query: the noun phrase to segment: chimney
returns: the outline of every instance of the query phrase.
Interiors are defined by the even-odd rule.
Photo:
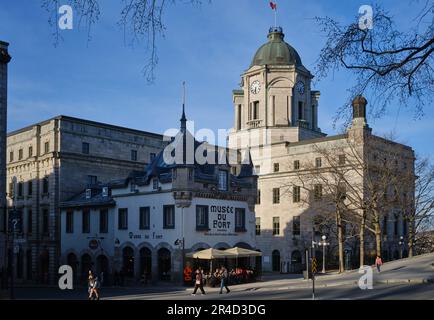
[[[3,247],[5,242],[3,238],[5,236],[6,226],[6,161],[7,117],[7,65],[11,59],[8,53],[8,43],[0,41],[0,257],[3,258],[6,248]],[[0,259],[4,264],[4,259],[0,258]],[[0,262],[0,269],[2,266]]]

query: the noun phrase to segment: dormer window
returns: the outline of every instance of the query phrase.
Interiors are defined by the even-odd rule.
[[[224,170],[219,170],[218,183],[218,187],[220,191],[227,191],[228,187],[228,172]]]

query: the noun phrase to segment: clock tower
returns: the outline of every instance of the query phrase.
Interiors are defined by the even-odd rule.
[[[282,28],[274,27],[269,30],[268,41],[258,49],[248,69],[242,74],[241,79],[240,89],[233,91],[233,98],[235,118],[234,126],[229,137],[229,148],[242,149],[250,147],[270,145],[277,142],[293,142],[325,136],[318,126],[318,103],[320,92],[311,90],[312,73],[303,66],[300,56],[294,48],[284,41],[284,34]]]

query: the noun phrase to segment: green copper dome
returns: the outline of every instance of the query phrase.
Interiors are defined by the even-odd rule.
[[[276,28],[271,28],[268,35],[268,42],[261,46],[257,51],[254,57],[250,67],[254,66],[271,65],[288,65],[303,66],[299,55],[296,50],[284,41],[284,35],[281,27]]]

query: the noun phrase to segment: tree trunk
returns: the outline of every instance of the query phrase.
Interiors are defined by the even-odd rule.
[[[378,219],[377,218],[374,224],[375,233],[376,243],[376,250],[377,256],[380,256],[381,258],[382,252],[381,247],[382,243],[381,234],[381,227]]]
[[[343,230],[341,214],[339,209],[337,209],[336,214],[338,237],[338,243],[339,263],[339,273],[345,272],[344,271],[344,241]]]
[[[408,225],[408,230],[409,236],[408,234],[409,239],[407,240],[409,240],[408,244],[409,248],[408,256],[411,257],[413,257],[414,253],[414,240],[415,236],[414,219],[414,215],[412,214],[410,214]]]
[[[366,220],[364,213],[362,216],[360,228],[360,267],[364,266],[364,262],[365,252],[364,248],[365,234],[365,222],[366,224],[365,218]]]

